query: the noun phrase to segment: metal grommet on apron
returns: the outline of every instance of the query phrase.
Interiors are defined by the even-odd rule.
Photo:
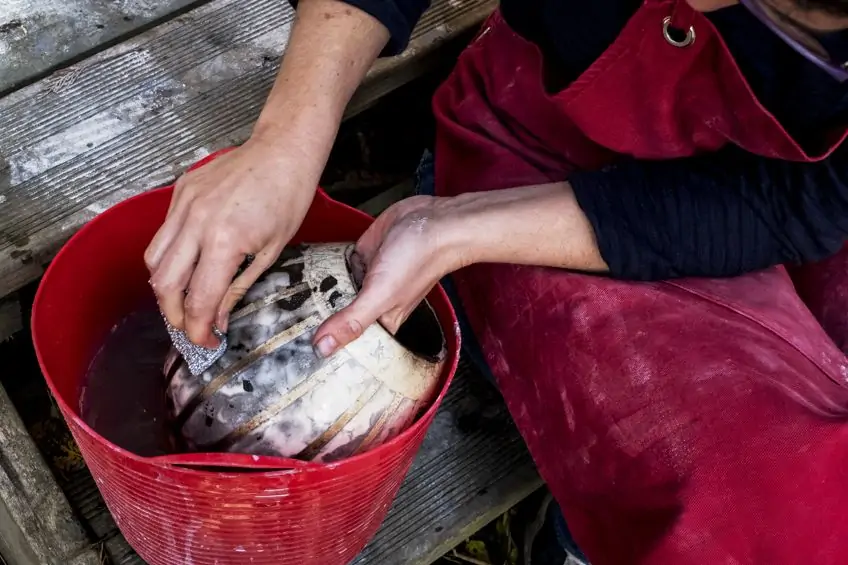
[[[663,21],[663,35],[667,42],[672,45],[679,48],[686,47],[694,43],[696,36],[694,26],[689,27],[683,40],[678,41],[672,37],[670,33],[672,18],[671,16],[666,16]]]

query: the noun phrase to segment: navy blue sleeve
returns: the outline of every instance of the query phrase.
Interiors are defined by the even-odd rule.
[[[399,54],[407,47],[410,37],[415,26],[422,15],[430,5],[431,0],[342,0],[348,4],[358,8],[372,16],[388,28],[391,36],[382,56],[391,56]],[[297,7],[297,0],[289,0],[293,6]]]
[[[390,40],[382,56],[391,56],[399,54],[407,47],[410,37],[415,26],[422,15],[430,5],[430,0],[343,0],[347,3],[360,9],[373,16],[387,27],[391,36]]]
[[[575,173],[570,179],[578,201],[594,228],[600,249],[613,277],[630,280],[657,280],[688,276],[724,277],[733,276],[779,264],[796,264],[825,258],[841,249],[848,233],[848,149],[840,148],[826,160],[816,163],[799,163],[760,158],[734,147],[712,154],[668,161],[624,161],[601,171]]]

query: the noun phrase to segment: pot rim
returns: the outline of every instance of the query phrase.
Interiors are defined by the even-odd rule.
[[[437,365],[443,362],[446,358],[448,353],[447,340],[445,333],[439,322],[437,314],[427,298],[425,297],[413,311],[423,308],[426,308],[427,315],[435,322],[434,326],[438,333],[440,341],[440,348],[438,353],[434,355],[427,355],[412,349],[396,338],[396,335],[389,331],[382,323],[379,318],[375,323],[381,331],[388,335],[390,339],[415,357],[429,363]],[[351,261],[356,252],[356,243],[351,243],[345,248],[344,255],[346,270],[346,274],[353,287],[358,294],[361,288],[361,282],[357,281],[353,271]],[[401,326],[409,322],[408,318]]]

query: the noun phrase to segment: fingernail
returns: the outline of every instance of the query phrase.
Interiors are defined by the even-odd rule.
[[[316,352],[319,357],[326,358],[330,357],[336,350],[338,346],[336,339],[331,335],[327,335],[318,341],[315,347]]]
[[[213,335],[209,335],[199,339],[195,339],[188,335],[189,339],[194,345],[208,349],[216,349],[220,343]]]

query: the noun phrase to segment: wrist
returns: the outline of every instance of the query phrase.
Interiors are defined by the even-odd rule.
[[[254,126],[249,139],[253,143],[260,144],[270,149],[276,149],[280,152],[297,153],[305,157],[312,155],[320,156],[326,153],[325,158],[329,153],[337,132],[339,123],[328,117],[328,113],[315,112],[310,109],[305,109],[301,113],[295,109],[281,109],[264,112],[257,121]],[[292,117],[293,112],[298,117]]]
[[[496,243],[493,239],[498,236],[482,228],[481,221],[485,222],[484,206],[480,198],[473,194],[465,194],[454,197],[437,197],[437,205],[439,222],[437,226],[440,244],[439,255],[447,260],[446,272],[452,272],[479,262],[484,262],[487,254],[486,249]]]
[[[266,164],[284,169],[280,172],[287,177],[296,175],[317,184],[326,165],[335,137],[336,129],[330,124],[323,123],[319,120],[295,122],[284,119],[270,120],[257,122],[252,133],[244,145],[248,148],[259,151]]]
[[[243,166],[248,173],[261,180],[259,188],[266,192],[276,192],[283,191],[286,195],[285,200],[293,204],[299,203],[307,206],[314,196],[319,184],[324,165],[300,145],[284,133],[280,133],[279,137],[271,137],[251,136],[238,150],[243,153]]]
[[[502,190],[467,193],[449,199],[443,203],[446,217],[455,218],[446,229],[449,244],[459,250],[464,266],[476,263],[511,263],[569,267],[575,262],[569,255],[571,247],[595,248],[593,234],[576,202],[570,186],[565,182],[533,185]]]

